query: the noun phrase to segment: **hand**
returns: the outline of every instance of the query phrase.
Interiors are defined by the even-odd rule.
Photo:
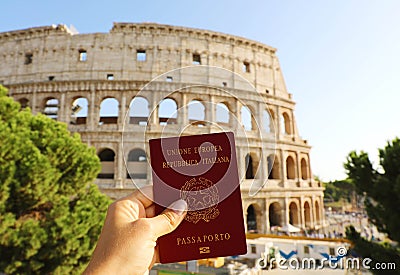
[[[186,214],[187,206],[185,201],[179,200],[171,204],[164,212],[156,217],[154,209],[152,187],[147,185],[147,187],[137,190],[130,195],[120,199],[111,204],[108,209],[106,219],[96,247],[91,260],[84,274],[143,274],[150,270],[154,263],[158,261],[158,248],[156,244],[157,238],[161,236],[169,233],[176,229]]]

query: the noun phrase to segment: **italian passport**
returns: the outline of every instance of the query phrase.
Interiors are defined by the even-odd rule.
[[[222,132],[210,134],[155,139],[149,140],[153,182],[153,190],[156,207],[156,214],[160,214],[163,210],[173,202],[179,199],[185,200],[188,205],[188,211],[186,217],[176,230],[158,239],[160,262],[167,263],[225,256],[241,255],[246,253],[246,241],[236,155],[236,150],[233,132]]]

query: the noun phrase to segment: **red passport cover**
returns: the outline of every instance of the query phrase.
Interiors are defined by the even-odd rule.
[[[246,254],[246,241],[243,216],[234,137],[233,132],[223,132],[221,133],[154,139],[150,140],[150,151],[153,180],[154,198],[156,205],[156,214],[160,213],[173,202],[181,198],[188,202],[188,213],[183,221],[176,230],[158,239],[160,262],[167,263],[225,256]]]

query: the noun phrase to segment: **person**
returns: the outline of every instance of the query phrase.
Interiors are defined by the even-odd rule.
[[[161,214],[156,216],[153,200],[152,186],[147,186],[134,192],[130,195],[114,202],[109,206],[103,228],[89,264],[83,274],[146,274],[158,260],[158,250],[156,242],[159,237],[169,233],[176,229],[186,215],[187,209],[187,203],[183,200],[179,200],[174,202],[165,210]]]

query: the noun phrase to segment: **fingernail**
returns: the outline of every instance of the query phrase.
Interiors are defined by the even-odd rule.
[[[169,208],[173,210],[173,211],[179,215],[183,215],[182,214],[187,208],[187,204],[184,200],[180,199],[171,204]]]

